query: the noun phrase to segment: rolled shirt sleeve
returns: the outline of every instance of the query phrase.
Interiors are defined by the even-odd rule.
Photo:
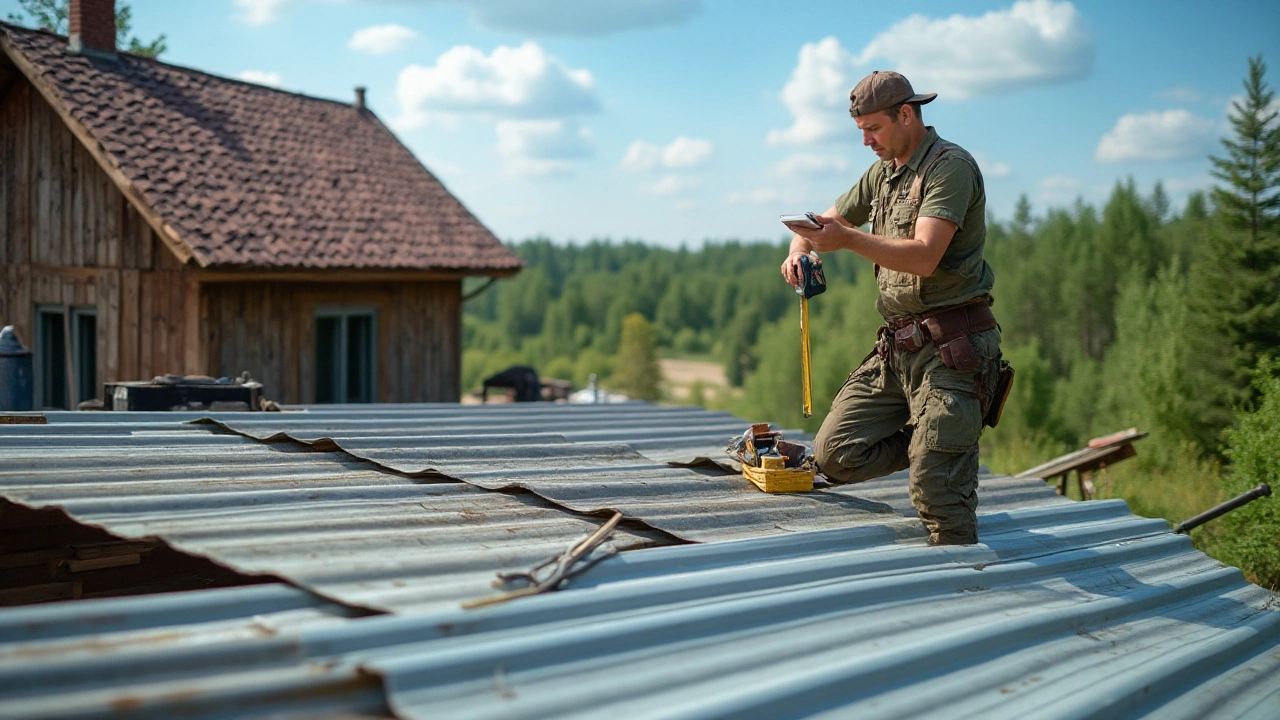
[[[978,190],[978,179],[971,164],[963,159],[943,156],[929,172],[922,193],[922,202],[918,213],[918,217],[935,217],[953,221],[959,230],[964,228],[966,216],[969,212]]]

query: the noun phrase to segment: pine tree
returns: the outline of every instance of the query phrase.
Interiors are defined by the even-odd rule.
[[[1223,217],[1231,227],[1247,230],[1249,243],[1258,243],[1260,233],[1275,229],[1280,211],[1280,125],[1276,121],[1278,112],[1274,107],[1274,94],[1268,87],[1264,77],[1266,68],[1261,56],[1249,59],[1249,76],[1244,82],[1246,98],[1234,102],[1230,119],[1235,137],[1221,140],[1226,152],[1226,158],[1210,156],[1213,167],[1212,174],[1227,185],[1213,189],[1213,199]]]
[[[1192,375],[1195,379],[1198,431],[1206,448],[1218,449],[1223,432],[1233,421],[1235,411],[1246,408],[1257,398],[1249,380],[1261,357],[1280,351],[1280,240],[1277,236],[1277,216],[1280,211],[1280,128],[1276,122],[1277,112],[1269,109],[1275,97],[1264,81],[1265,66],[1260,57],[1250,59],[1245,101],[1236,101],[1232,115],[1233,137],[1222,139],[1227,158],[1212,157],[1215,175],[1226,184],[1212,189],[1216,208],[1208,223],[1190,276],[1190,317],[1187,342],[1193,351]]]

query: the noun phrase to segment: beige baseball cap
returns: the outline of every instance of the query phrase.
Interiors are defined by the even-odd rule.
[[[916,94],[908,80],[902,74],[892,71],[874,71],[861,80],[850,93],[850,114],[855,117],[867,115],[887,109],[900,103],[913,103],[926,104],[936,98],[937,93]]]

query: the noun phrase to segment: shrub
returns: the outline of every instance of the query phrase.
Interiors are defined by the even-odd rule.
[[[1267,483],[1275,490],[1280,489],[1280,362],[1265,360],[1259,364],[1254,383],[1261,396],[1255,409],[1239,413],[1237,425],[1226,432],[1227,455],[1233,466],[1224,483],[1225,496],[1234,497],[1262,483]],[[1280,501],[1272,497],[1258,500],[1223,517],[1214,538],[1214,555],[1223,561],[1240,567],[1251,581],[1273,590],[1280,590]]]

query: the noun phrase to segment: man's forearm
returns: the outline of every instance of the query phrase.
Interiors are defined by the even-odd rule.
[[[890,238],[876,235],[853,228],[849,228],[846,248],[886,269],[926,276],[931,275],[936,268],[937,261],[928,250],[926,243],[916,238]]]

